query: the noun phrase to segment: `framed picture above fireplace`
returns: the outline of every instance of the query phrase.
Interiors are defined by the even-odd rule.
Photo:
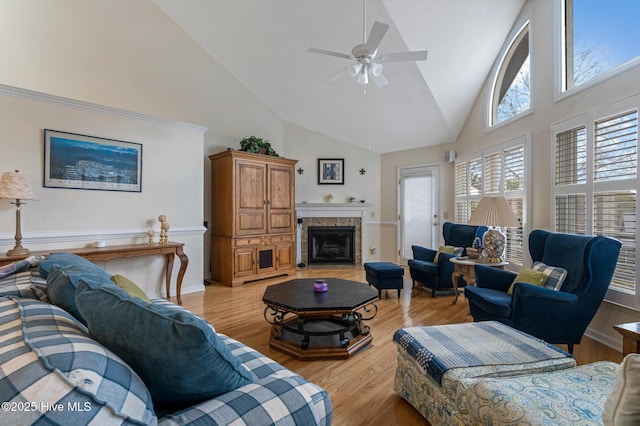
[[[344,159],[318,159],[318,184],[337,184],[344,185]]]

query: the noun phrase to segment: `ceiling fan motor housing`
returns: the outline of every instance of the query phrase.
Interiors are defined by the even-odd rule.
[[[371,51],[366,50],[365,44],[359,44],[352,49],[352,54],[355,59],[359,62],[364,65],[368,65],[375,57],[377,53],[377,50]]]

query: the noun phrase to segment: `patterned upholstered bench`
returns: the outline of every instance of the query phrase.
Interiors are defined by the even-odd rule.
[[[413,406],[432,424],[478,424],[467,410],[467,389],[476,382],[468,379],[491,377],[504,377],[568,369],[576,366],[574,358],[562,350],[533,337],[497,322],[477,322],[460,324],[407,328],[396,331],[393,339],[399,350],[394,389]]]
[[[589,426],[602,425],[605,408],[605,402],[613,390],[620,365],[606,360],[558,371],[522,375],[513,377],[462,379],[466,390],[466,418],[470,418],[473,425],[484,424],[499,425],[503,424],[534,425],[574,425]]]

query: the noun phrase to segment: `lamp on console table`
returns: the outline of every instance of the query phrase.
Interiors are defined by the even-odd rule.
[[[31,252],[22,246],[21,222],[20,211],[23,204],[22,200],[38,200],[32,189],[30,178],[17,170],[14,172],[4,172],[0,180],[0,199],[16,200],[9,203],[16,205],[16,220],[15,247],[7,252],[7,256],[28,256]]]
[[[491,228],[483,235],[483,249],[488,258],[488,262],[502,262],[504,259],[504,254],[506,246],[506,236],[501,232],[500,227],[520,227],[521,225],[513,211],[503,196],[484,196],[479,203],[467,223],[470,225],[481,226],[487,226]]]

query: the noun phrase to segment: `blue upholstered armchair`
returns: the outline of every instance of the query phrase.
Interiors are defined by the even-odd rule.
[[[621,242],[612,238],[601,236],[586,236],[556,233],[540,230],[533,230],[529,236],[529,249],[533,262],[541,262],[547,266],[559,267],[566,270],[566,276],[557,289],[546,286],[537,286],[521,282],[514,284],[512,295],[508,295],[508,290],[516,277],[515,273],[481,265],[476,265],[476,287],[465,287],[465,295],[469,302],[470,310],[475,321],[494,320],[504,323],[553,344],[567,344],[569,352],[573,353],[573,344],[579,344],[584,333],[603,300],[613,275],[621,246]]]
[[[453,287],[452,281],[453,265],[449,260],[454,255],[447,253],[440,253],[437,263],[434,263],[435,256],[438,251],[419,246],[413,245],[412,248],[413,254],[413,258],[408,261],[409,270],[414,288],[416,282],[432,290],[432,296],[435,297],[436,291],[450,289]],[[483,226],[474,226],[463,224],[456,224],[446,221],[443,225],[443,235],[445,245],[457,247],[461,247],[466,251],[466,247],[471,247],[476,237],[481,238],[488,228]],[[460,288],[467,285],[461,277],[458,284]]]

